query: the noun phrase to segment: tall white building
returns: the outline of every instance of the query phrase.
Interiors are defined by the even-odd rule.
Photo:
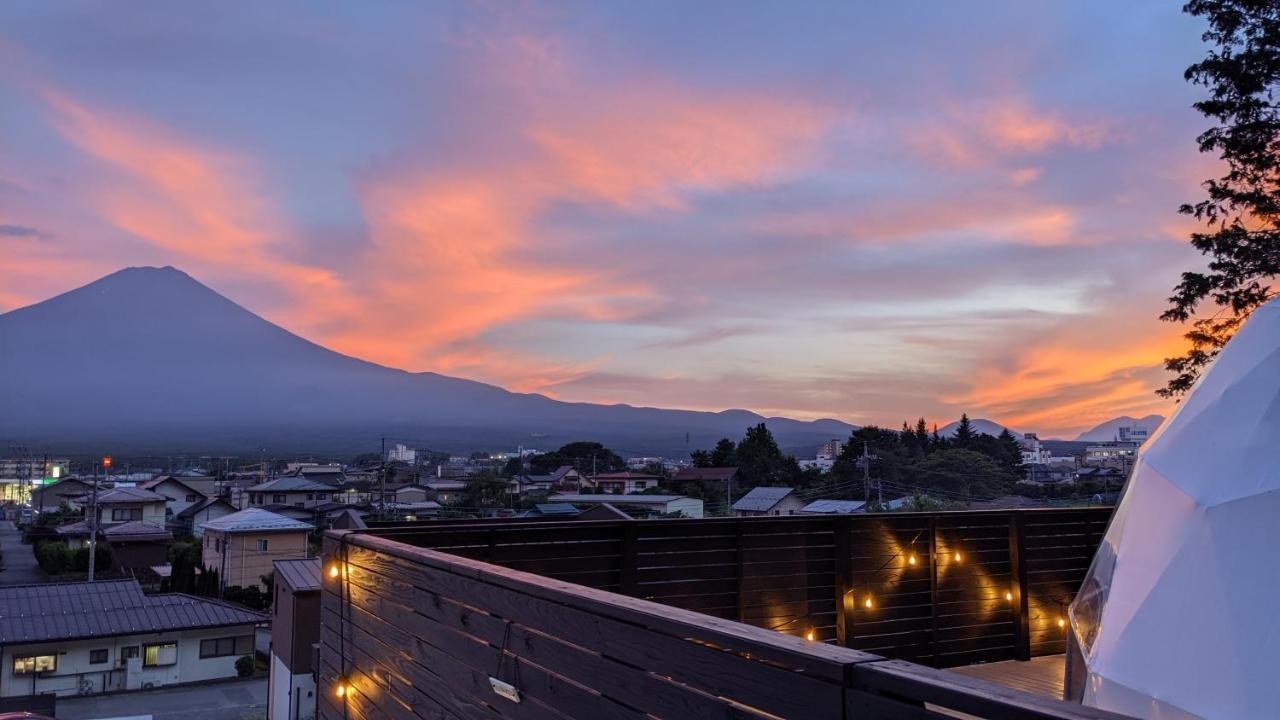
[[[1128,443],[1135,443],[1140,446],[1148,440],[1150,436],[1150,432],[1147,428],[1135,425],[1129,426],[1120,426],[1117,430],[1117,441]]]
[[[1050,464],[1052,455],[1051,451],[1043,447],[1036,433],[1024,433],[1023,438],[1022,465],[1039,464]]]
[[[416,450],[409,447],[403,444],[396,444],[388,453],[387,460],[391,462],[403,462],[410,465],[416,464]]]

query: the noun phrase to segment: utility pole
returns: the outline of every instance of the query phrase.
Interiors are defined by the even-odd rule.
[[[870,467],[871,461],[879,458],[869,453],[869,441],[863,441],[863,451],[856,464],[862,469],[864,492],[864,509],[870,502]],[[879,496],[882,502],[882,491]]]
[[[96,553],[96,546],[98,526],[98,503],[97,503],[99,479],[95,468],[95,475],[91,498],[91,508],[89,524],[89,551],[87,580],[92,583],[95,579]],[[104,476],[108,473],[111,463],[111,456],[103,456],[101,464]]]

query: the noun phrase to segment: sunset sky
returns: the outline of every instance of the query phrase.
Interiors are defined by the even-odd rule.
[[[966,412],[1050,436],[1069,436],[1106,418],[1170,410],[1152,391],[1165,380],[1161,359],[1178,351],[1182,329],[1156,320],[1180,271],[1201,263],[1185,241],[1192,225],[1175,211],[1217,167],[1194,148],[1205,121],[1189,107],[1199,96],[1181,72],[1204,53],[1198,22],[1179,13],[1180,2],[785,3],[683,2],[258,3],[186,5],[37,1],[0,5],[0,312],[41,300],[129,265],[174,265],[262,316],[336,350],[405,369],[437,371],[564,399],[706,409],[741,407],[764,413],[892,425],[922,415],[942,423]]]

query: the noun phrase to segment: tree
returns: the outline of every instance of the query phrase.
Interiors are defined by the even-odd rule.
[[[696,450],[689,454],[695,467],[703,468],[716,467],[730,467],[738,465],[737,454],[737,447],[733,441],[727,438],[722,438],[716,444],[712,450]]]
[[[1009,477],[996,461],[978,452],[959,448],[949,448],[936,451],[914,465],[913,470],[917,478],[916,485],[945,492],[953,496],[995,496],[1003,493],[1007,488]]]
[[[962,413],[960,421],[952,438],[953,445],[958,448],[967,448],[971,445],[975,435],[976,434],[971,422],[966,414]]]
[[[623,470],[626,466],[625,461],[618,455],[598,442],[584,441],[577,441],[565,445],[553,452],[532,456],[529,464],[531,474],[549,474],[559,467],[565,465],[574,466],[580,473],[601,472],[611,472]]]
[[[1018,440],[1007,428],[1003,428],[1001,433],[997,438],[1003,451],[1003,464],[1008,473],[1018,479],[1025,477],[1026,469],[1022,461],[1022,455],[1023,449],[1022,445]]]
[[[799,474],[799,467],[793,456],[784,456],[764,422],[747,429],[743,439],[736,447],[736,461],[747,486],[772,485],[781,485],[793,482]]]
[[[917,420],[915,428],[916,444],[924,455],[932,450],[933,442],[929,435],[925,419],[921,417]]]
[[[524,473],[523,463],[520,457],[512,457],[507,460],[501,471],[503,475],[510,476],[520,475]]]
[[[1215,124],[1196,138],[1201,153],[1217,153],[1226,166],[1224,175],[1204,181],[1206,196],[1198,202],[1181,206],[1179,211],[1205,224],[1204,231],[1192,233],[1190,243],[1210,260],[1206,272],[1184,272],[1161,318],[1167,321],[1193,324],[1185,336],[1191,346],[1182,356],[1166,359],[1166,369],[1176,374],[1158,394],[1173,398],[1185,393],[1254,309],[1276,295],[1273,281],[1280,272],[1280,5],[1270,0],[1192,0],[1184,5],[1183,12],[1208,20],[1209,28],[1201,37],[1213,45],[1204,59],[1185,70],[1185,80],[1208,89],[1209,96],[1193,106]],[[1220,309],[1209,317],[1195,317],[1196,310],[1207,299]]]
[[[469,476],[466,480],[466,489],[464,495],[464,505],[471,508],[488,507],[503,507],[506,503],[506,497],[509,486],[508,480],[491,469],[487,469],[477,474]]]

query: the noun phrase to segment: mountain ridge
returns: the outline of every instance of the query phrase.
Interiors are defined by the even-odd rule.
[[[0,315],[0,376],[9,379],[0,390],[0,438],[32,445],[90,445],[124,449],[256,450],[265,445],[291,452],[365,450],[384,434],[435,449],[454,451],[545,444],[547,450],[576,439],[597,439],[626,454],[678,454],[713,444],[720,437],[739,438],[750,423],[767,422],[784,449],[809,449],[832,437],[846,437],[855,427],[835,419],[801,421],[733,408],[714,412],[559,401],[540,394],[511,392],[497,386],[427,371],[411,372],[339,353],[300,336],[257,315],[174,267],[129,267],[41,302]]]

